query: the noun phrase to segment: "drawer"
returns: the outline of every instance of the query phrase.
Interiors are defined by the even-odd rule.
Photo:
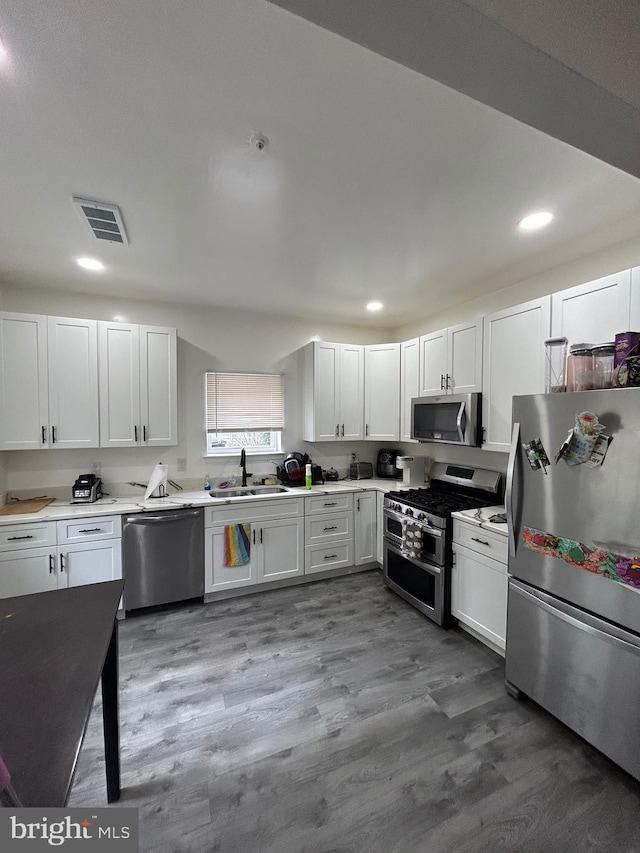
[[[56,546],[56,525],[55,521],[15,525],[0,525],[0,551],[20,550],[33,547]]]
[[[328,543],[338,540],[353,538],[353,512],[343,512],[329,513],[316,516],[305,516],[305,545]]]
[[[309,545],[305,547],[305,575],[337,568],[350,566],[354,564],[353,549],[353,540],[346,540],[324,545]]]
[[[69,519],[57,521],[57,540],[59,545],[83,542],[89,540],[101,540],[121,537],[121,515],[111,515],[107,516],[85,517],[81,519]]]
[[[353,493],[347,493],[345,494],[336,494],[320,496],[310,496],[305,499],[305,515],[313,515],[343,511],[353,511]]]
[[[205,528],[222,524],[265,521],[270,519],[295,517],[304,515],[304,498],[281,498],[277,497],[269,500],[256,500],[252,499],[211,507],[205,507]]]
[[[453,533],[453,541],[474,551],[499,561],[506,565],[508,561],[508,542],[507,537],[454,518]]]

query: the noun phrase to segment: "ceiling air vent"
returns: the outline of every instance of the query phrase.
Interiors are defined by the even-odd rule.
[[[128,239],[119,207],[115,205],[77,197],[73,197],[73,201],[81,217],[88,225],[92,233],[97,239],[113,243],[128,244]]]

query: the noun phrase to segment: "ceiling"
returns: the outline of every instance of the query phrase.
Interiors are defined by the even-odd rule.
[[[99,4],[73,0],[0,0],[0,33],[9,58],[0,68],[0,283],[244,309],[390,327],[424,316],[532,274],[640,233],[640,181],[556,139],[263,0],[108,0]],[[88,231],[71,203],[74,194],[120,205],[131,243],[127,246],[100,243]],[[524,234],[515,227],[522,215],[539,208],[553,209],[557,219],[546,231]],[[105,262],[106,271],[95,275],[77,268],[73,259],[84,254]],[[368,315],[363,304],[377,298],[386,306],[378,315]],[[256,132],[269,138],[263,151],[249,141]]]

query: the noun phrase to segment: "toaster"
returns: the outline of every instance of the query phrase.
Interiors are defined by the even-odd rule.
[[[369,462],[353,462],[350,464],[349,475],[349,479],[365,479],[373,477],[373,465]]]

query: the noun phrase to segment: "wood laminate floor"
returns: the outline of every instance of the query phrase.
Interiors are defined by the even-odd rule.
[[[119,805],[139,807],[141,851],[243,853],[571,853],[640,851],[640,785],[533,703],[514,700],[503,689],[503,660],[461,631],[440,629],[383,586],[379,572],[367,573],[225,601],[133,617],[121,624],[121,733],[123,794]],[[106,805],[100,713],[94,708],[69,806]]]

